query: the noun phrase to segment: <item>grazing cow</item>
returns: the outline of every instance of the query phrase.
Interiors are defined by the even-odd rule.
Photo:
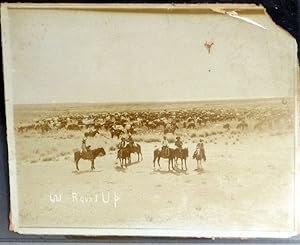
[[[66,129],[69,130],[80,130],[81,128],[79,125],[75,124],[70,124],[66,126]]]
[[[46,123],[42,123],[44,124],[37,124],[35,127],[36,130],[40,130],[42,134],[43,133],[47,132],[51,129],[50,126]]]
[[[97,130],[90,132],[85,132],[84,135],[86,138],[89,137],[95,137],[96,134],[99,134],[99,131]]]
[[[248,129],[248,124],[245,122],[241,122],[235,127],[238,129],[239,129],[243,130]]]
[[[135,134],[136,134],[136,130],[132,127],[131,128],[127,130],[127,133],[132,135]]]
[[[113,127],[110,131],[111,135],[111,138],[114,138],[115,135],[119,140],[121,134],[123,134],[123,131],[119,129],[113,129]]]
[[[230,129],[230,125],[231,124],[227,123],[223,125],[223,129],[229,130]]]
[[[188,122],[187,128],[190,129],[195,129],[196,126],[194,122],[190,122],[189,124]]]
[[[173,125],[172,125],[168,127],[167,126],[164,130],[164,134],[170,133],[174,135],[176,130],[177,128],[178,130],[178,126],[175,124]]]

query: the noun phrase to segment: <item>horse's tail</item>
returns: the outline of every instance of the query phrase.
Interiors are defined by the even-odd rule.
[[[186,157],[190,156],[189,155],[189,151],[187,147],[186,149]]]

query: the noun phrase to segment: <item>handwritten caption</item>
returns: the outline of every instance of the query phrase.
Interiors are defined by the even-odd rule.
[[[97,203],[106,205],[110,205],[115,208],[117,208],[118,202],[119,202],[121,198],[119,194],[115,192],[111,192],[107,191],[107,192],[102,191],[102,192],[97,193],[90,195],[85,195],[75,192],[68,194],[53,193],[49,194],[49,201],[54,204],[56,204],[71,200],[72,203],[83,204],[88,204]]]

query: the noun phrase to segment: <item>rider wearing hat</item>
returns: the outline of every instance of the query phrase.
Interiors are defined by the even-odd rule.
[[[120,152],[122,148],[123,150],[126,146],[126,141],[124,137],[123,138],[122,136],[121,141],[118,145],[118,149],[119,147],[117,157],[119,156],[119,152]]]
[[[128,142],[130,147],[133,147],[134,145],[134,141],[132,137],[131,133],[128,134],[128,139],[127,140]]]
[[[194,159],[198,156],[196,155],[201,156],[201,160],[204,159],[202,160],[206,161],[206,157],[205,152],[204,144],[202,139],[201,138],[199,142],[196,146],[196,149],[193,155],[193,159]]]
[[[183,142],[181,141],[179,136],[177,137],[176,138],[175,145],[178,150],[181,151],[183,146]]]
[[[86,138],[83,138],[81,148],[81,153],[87,153],[90,149],[91,146],[89,145],[88,147],[86,144]]]
[[[169,143],[166,136],[164,136],[162,141],[161,144],[161,150],[162,152],[166,152],[168,156],[168,147]]]
[[[121,149],[125,148],[126,144],[125,138],[123,137],[122,136],[121,141],[119,144],[119,149]]]
[[[204,147],[203,140],[201,139],[200,139],[198,144],[197,142],[196,149],[200,149]]]

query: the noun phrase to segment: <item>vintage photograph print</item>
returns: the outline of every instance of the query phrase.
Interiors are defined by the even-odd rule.
[[[297,52],[296,41],[284,30],[275,24],[262,7],[249,5],[138,5],[2,4],[1,12],[9,166],[11,197],[11,230],[21,233],[42,234],[211,237],[288,237],[296,234],[296,150]]]

